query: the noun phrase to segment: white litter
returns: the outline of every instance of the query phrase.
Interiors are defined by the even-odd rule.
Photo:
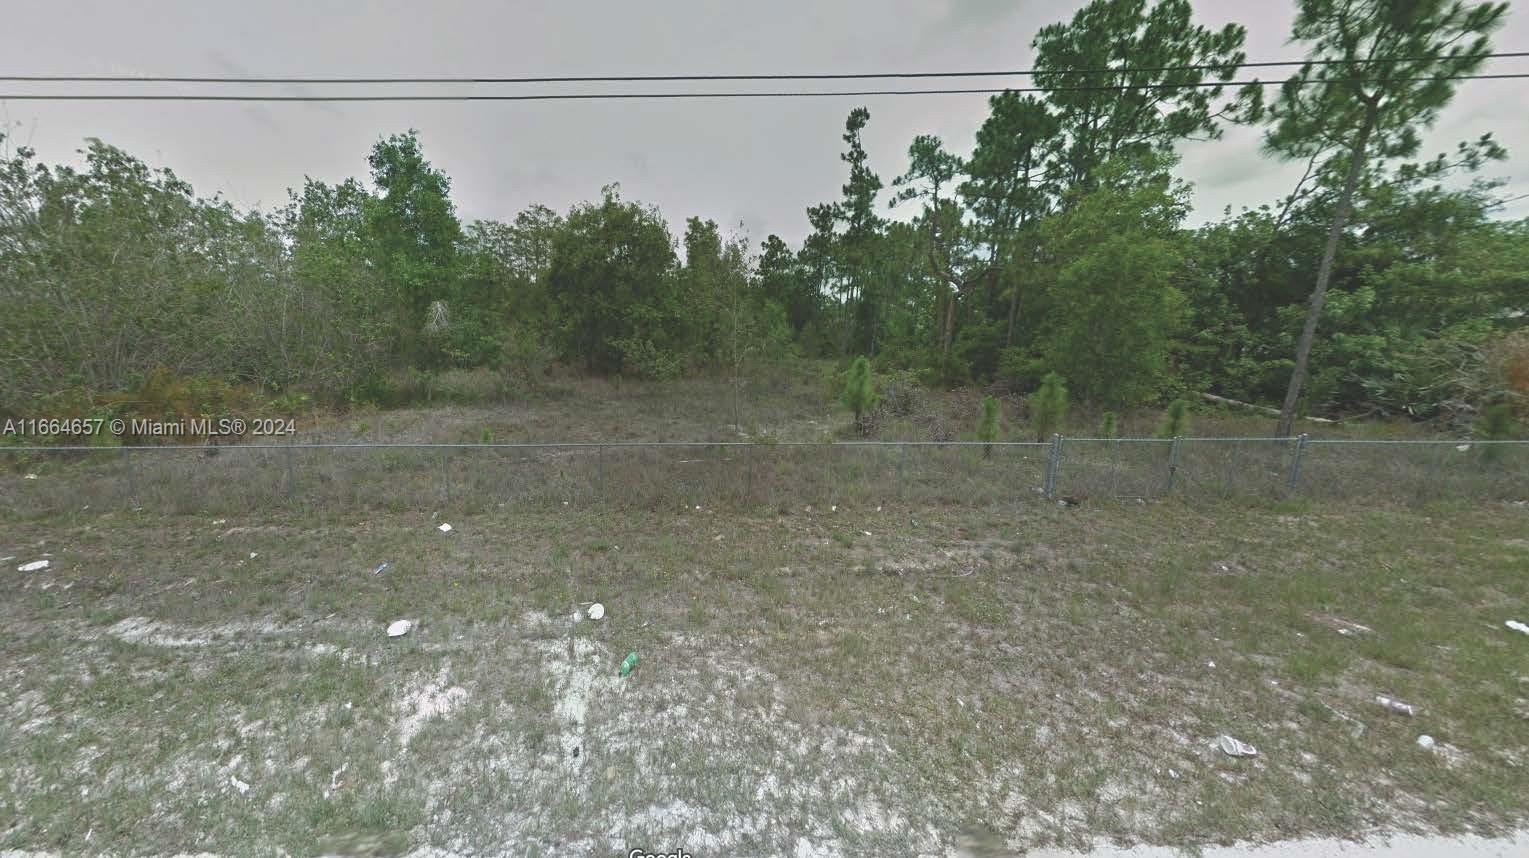
[[[30,480],[35,480],[39,477],[34,473],[28,473],[24,475],[23,479]]]
[[[246,783],[235,776],[231,776],[230,781],[231,785],[242,795],[247,793],[251,788],[250,784]]]
[[[50,566],[50,560],[38,560],[23,564],[17,567],[19,572],[31,572],[46,569]]]
[[[1456,445],[1455,449],[1460,452],[1466,452],[1470,450],[1471,445],[1467,443],[1465,444]]]
[[[861,533],[867,537],[871,537],[872,536],[871,532],[862,530]]]
[[[1257,755],[1257,749],[1228,735],[1223,735],[1218,738],[1217,743],[1221,750],[1227,755],[1237,757],[1251,757]]]
[[[605,610],[602,603],[595,602],[588,609],[588,615],[591,620],[601,620],[605,614]]]
[[[1424,750],[1432,750],[1435,746],[1435,740],[1429,735],[1424,734],[1419,736],[1417,740],[1417,745]]]
[[[388,637],[393,638],[404,636],[412,629],[412,622],[405,619],[400,619],[390,624],[387,628],[386,632]]]
[[[1415,716],[1417,712],[1416,707],[1396,699],[1381,695],[1375,696],[1375,702],[1379,705],[1397,713],[1409,716]]]
[[[252,551],[249,555],[249,559],[254,559],[258,557],[258,553]]]
[[[1524,634],[1529,634],[1529,626],[1522,622],[1515,620],[1510,620],[1505,623],[1506,627]]]
[[[214,526],[222,526],[226,524],[228,520],[219,518],[213,521],[212,524]]]
[[[437,529],[443,533],[448,533],[453,530],[452,526],[448,523],[442,523]]]

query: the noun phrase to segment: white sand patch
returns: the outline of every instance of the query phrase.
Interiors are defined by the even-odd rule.
[[[794,858],[840,858],[845,853],[837,840],[833,839],[820,843],[815,843],[805,837],[799,837],[796,841],[793,854]]]
[[[589,639],[573,639],[571,657],[568,640],[543,641],[534,646],[543,656],[542,667],[554,684],[555,703],[553,713],[559,733],[558,751],[560,768],[571,773],[580,771],[587,756],[583,753],[592,702],[619,696],[624,688],[605,648]],[[581,781],[576,787],[582,792],[583,786]]]
[[[144,617],[130,617],[122,620],[107,629],[105,633],[109,636],[125,642],[176,648],[183,647],[199,647],[208,645],[211,641],[207,636],[190,635],[177,630],[172,626],[154,621]]]
[[[1200,854],[1206,858],[1504,858],[1529,854],[1529,833],[1521,832],[1510,838],[1484,838],[1473,835],[1450,837],[1427,835],[1382,835],[1359,842],[1325,839],[1302,839],[1254,845],[1206,846]],[[1141,846],[1122,849],[1101,840],[1088,853],[1059,849],[1042,849],[1027,853],[1032,858],[1178,858],[1185,853],[1177,848]]]
[[[401,746],[406,748],[413,737],[431,720],[452,714],[464,704],[469,694],[462,686],[447,686],[447,671],[444,665],[436,679],[424,681],[407,690],[397,704],[397,708],[403,713],[396,726]]]

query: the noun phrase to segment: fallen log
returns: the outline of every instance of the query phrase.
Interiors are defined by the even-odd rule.
[[[1278,417],[1280,413],[1278,409],[1254,404],[1219,396],[1203,391],[1201,395],[1203,399],[1216,404],[1239,407],[1256,411],[1272,416]],[[1339,422],[1331,419],[1307,416],[1300,419],[1325,424],[1335,424]]]

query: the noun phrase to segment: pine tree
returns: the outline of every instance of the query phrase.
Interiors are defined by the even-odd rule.
[[[1369,160],[1411,157],[1421,145],[1420,131],[1429,127],[1453,97],[1457,78],[1477,71],[1492,51],[1489,34],[1501,26],[1509,4],[1489,2],[1468,5],[1460,0],[1298,0],[1292,36],[1311,45],[1307,61],[1285,84],[1269,115],[1273,123],[1265,138],[1265,149],[1290,159],[1328,159],[1324,170],[1335,193],[1332,216],[1276,430],[1282,437],[1290,434],[1307,377],[1309,360],[1339,248],[1363,172]]]
[[[1038,442],[1045,442],[1062,427],[1068,407],[1068,391],[1061,376],[1052,371],[1043,378],[1041,386],[1030,398],[1032,421]]]
[[[992,396],[988,395],[981,401],[977,434],[979,440],[985,442],[983,450],[984,458],[990,458],[992,451],[991,442],[995,441],[998,435],[999,428],[1000,408],[998,401]]]
[[[1102,438],[1111,439],[1116,438],[1118,434],[1118,415],[1113,411],[1107,411],[1103,414],[1100,433]]]
[[[1163,425],[1160,431],[1160,437],[1170,439],[1187,435],[1190,428],[1190,420],[1187,400],[1177,399],[1171,402],[1167,409]]]
[[[840,399],[854,412],[856,429],[866,435],[867,429],[864,419],[865,415],[875,407],[878,398],[874,390],[869,360],[863,355],[856,358],[849,370],[845,388]]]

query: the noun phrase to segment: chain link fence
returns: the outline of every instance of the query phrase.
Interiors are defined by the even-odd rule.
[[[1521,500],[1529,496],[1529,442],[1373,441],[1255,438],[1100,439],[1055,437],[1048,443],[916,442],[759,443],[738,442],[445,444],[311,444],[202,447],[0,447],[10,461],[0,482],[0,509],[15,519],[85,510],[138,509],[175,514],[234,514],[267,508],[386,509],[526,507],[689,507],[922,506],[989,507],[1056,498],[1351,498],[1423,503],[1446,499]]]

